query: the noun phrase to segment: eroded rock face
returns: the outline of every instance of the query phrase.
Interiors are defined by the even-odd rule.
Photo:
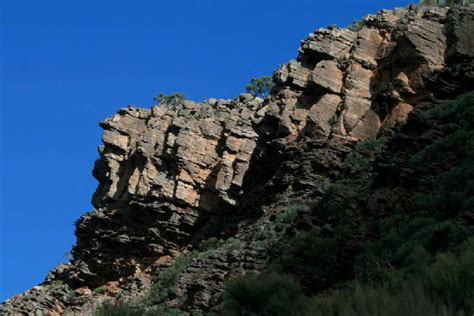
[[[447,9],[440,8],[411,6],[409,9],[383,10],[376,15],[369,16],[364,19],[359,30],[342,29],[335,27],[316,30],[302,43],[298,59],[279,69],[275,74],[276,88],[269,101],[268,116],[276,118],[280,121],[278,128],[274,131],[277,137],[287,137],[288,141],[296,140],[302,133],[306,135],[314,128],[319,136],[329,137],[333,134],[358,139],[376,138],[381,129],[393,127],[395,123],[404,122],[408,110],[424,99],[428,98],[431,93],[426,87],[424,76],[445,68],[445,55],[447,39],[445,34]],[[333,95],[337,95],[341,99],[336,108],[330,106],[323,116],[315,120],[314,111],[316,104],[322,100],[326,102],[330,97],[332,106],[337,101]],[[456,40],[459,52],[469,50],[463,40]],[[460,28],[450,27],[457,30],[460,39],[466,37]],[[469,19],[464,12],[463,17],[450,19]],[[454,11],[447,16],[457,15]],[[471,22],[464,22],[467,28]]]
[[[105,130],[103,140],[104,146],[100,148],[101,159],[97,162],[94,174],[101,182],[92,202],[97,207],[105,207],[120,201],[151,199],[170,201],[183,206],[203,209],[210,212],[220,199],[229,204],[233,205],[239,196],[244,174],[247,169],[258,136],[252,127],[252,121],[261,104],[260,100],[252,98],[243,102],[218,101],[215,108],[208,104],[199,104],[187,101],[184,105],[174,109],[155,106],[151,111],[128,107],[100,124]]]
[[[234,101],[211,99],[203,103],[185,101],[175,106],[155,106],[148,110],[131,106],[121,110],[100,124],[104,130],[103,141],[93,173],[100,183],[92,199],[96,209],[80,218],[76,224],[77,242],[72,251],[72,263],[59,266],[50,272],[43,285],[0,305],[0,313],[13,314],[39,312],[54,315],[70,311],[82,311],[101,303],[104,297],[115,298],[123,289],[133,293],[144,293],[151,283],[150,275],[166,266],[176,256],[187,252],[208,236],[235,237],[242,243],[234,247],[223,246],[212,252],[191,260],[174,286],[168,299],[169,306],[183,308],[189,311],[210,311],[216,306],[225,280],[247,272],[263,270],[271,255],[255,242],[267,238],[277,244],[288,237],[282,232],[274,231],[271,216],[290,207],[292,201],[319,201],[338,174],[344,171],[343,160],[352,149],[355,140],[374,138],[383,133],[396,133],[396,128],[405,123],[411,112],[434,101],[436,97],[444,98],[472,89],[474,76],[472,35],[474,11],[471,7],[449,10],[442,8],[413,6],[407,9],[385,10],[365,18],[359,31],[334,27],[316,30],[301,45],[298,58],[279,68],[274,74],[275,86],[267,99],[263,100],[244,93]],[[230,230],[228,226],[228,215],[234,218]],[[105,289],[105,295],[93,290],[99,287]],[[310,225],[302,221],[300,226]]]
[[[237,101],[218,100],[212,104],[206,103],[200,104],[188,101],[174,107],[156,106],[149,110],[127,107],[100,124],[104,129],[103,145],[99,148],[101,157],[96,163],[93,174],[101,182],[92,200],[97,209],[81,218],[77,225],[78,244],[74,247],[75,264],[84,266],[73,277],[79,283],[97,285],[132,273],[138,264],[143,270],[161,256],[177,254],[216,212],[231,211],[242,193],[242,185],[259,137],[252,127],[252,121],[258,118],[261,100],[243,93]]]

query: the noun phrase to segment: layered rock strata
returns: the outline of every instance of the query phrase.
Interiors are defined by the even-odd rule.
[[[318,29],[302,42],[298,58],[283,66],[274,74],[277,85],[271,98],[269,114],[281,120],[277,136],[295,140],[298,136],[315,134],[325,137],[336,135],[358,139],[375,138],[381,129],[389,128],[406,120],[407,115],[420,100],[429,97],[430,93],[422,76],[446,67],[445,54],[447,42],[445,28],[446,15],[447,9],[441,8],[412,6],[406,9],[384,10],[375,15],[370,15],[359,22],[359,29],[342,29],[335,26],[325,29]]]
[[[174,106],[154,106],[150,110],[129,106],[101,123],[104,133],[99,159],[94,166],[94,175],[100,184],[92,199],[95,210],[82,216],[76,223],[77,242],[72,251],[73,261],[53,269],[43,284],[2,304],[0,310],[1,314],[20,314],[57,315],[74,310],[85,314],[94,306],[121,293],[145,293],[152,282],[150,275],[165,268],[173,258],[196,248],[200,241],[210,237],[239,240],[236,244],[219,246],[214,252],[192,259],[182,272],[166,301],[167,306],[179,308],[191,314],[217,309],[225,280],[250,271],[261,271],[274,255],[276,246],[298,230],[313,224],[308,210],[303,210],[291,230],[279,230],[272,226],[273,219],[290,206],[299,203],[317,205],[338,176],[346,171],[343,162],[357,140],[396,135],[414,109],[419,111],[441,98],[450,98],[473,88],[473,70],[474,46],[472,37],[474,10],[470,7],[452,9],[411,6],[405,9],[383,10],[362,20],[358,28],[346,29],[333,26],[317,30],[302,42],[297,58],[282,66],[274,74],[275,85],[269,97],[263,100],[244,93],[234,100],[211,100],[201,103],[186,101]],[[264,247],[258,241],[272,241]]]

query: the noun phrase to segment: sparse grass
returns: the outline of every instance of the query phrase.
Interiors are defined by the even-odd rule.
[[[106,304],[97,310],[96,315],[128,315],[132,316],[137,315],[182,315],[183,313],[180,309],[167,307],[165,302],[169,295],[172,288],[176,283],[180,274],[183,272],[193,259],[198,258],[203,259],[211,256],[221,250],[230,251],[241,247],[242,241],[236,238],[231,238],[224,240],[213,238],[201,242],[198,248],[201,251],[192,251],[175,258],[173,262],[167,267],[158,272],[154,277],[154,282],[147,296],[140,300],[130,303],[123,301],[113,304]],[[93,291],[97,293],[105,291],[105,287],[99,287]]]
[[[348,26],[346,27],[350,30],[354,32],[358,32],[359,31],[366,25],[366,21],[363,19],[358,19],[360,20],[355,20]]]
[[[100,307],[95,313],[95,316],[139,316],[146,315],[143,310],[137,308],[125,303],[119,303],[115,304],[105,304]]]
[[[237,238],[232,237],[225,240],[212,237],[208,239],[201,242],[198,248],[200,250],[196,254],[197,257],[204,258],[216,253],[219,249],[227,251],[237,249],[242,245],[242,241]]]
[[[173,261],[170,266],[160,271],[154,278],[154,283],[152,287],[146,300],[149,305],[158,305],[164,301],[168,295],[171,287],[176,282],[177,278],[183,271],[194,257],[197,255],[197,252],[191,252],[177,257]]]
[[[155,316],[159,315],[168,316],[181,316],[186,315],[184,312],[178,309],[165,307],[166,306],[148,306],[150,307],[138,306],[130,303],[124,302],[120,302],[113,304],[105,304],[96,311],[94,315],[97,316]]]
[[[111,316],[160,315],[181,315],[184,313],[180,309],[169,308],[162,304],[168,295],[178,276],[186,267],[189,263],[198,254],[195,252],[191,252],[180,256],[175,259],[170,266],[160,271],[154,278],[154,283],[147,296],[143,299],[133,303],[122,301],[112,304],[105,304],[96,311],[95,315],[100,316],[113,315]],[[105,287],[100,287],[94,290],[94,292],[98,293],[105,291]]]
[[[255,240],[253,243],[253,244],[256,248],[263,249],[267,248],[269,244],[269,240],[265,239],[266,240]]]
[[[211,237],[211,238],[201,241],[198,247],[199,251],[202,252],[203,252],[220,247],[222,244],[223,243],[222,239],[218,239],[215,237]]]
[[[65,284],[63,280],[54,280],[49,284],[48,284],[43,287],[47,290],[50,290],[54,288],[58,287]]]

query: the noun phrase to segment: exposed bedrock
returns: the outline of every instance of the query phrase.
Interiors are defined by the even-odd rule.
[[[100,182],[92,200],[95,210],[83,215],[76,223],[77,242],[72,251],[73,259],[51,271],[43,284],[2,304],[0,314],[39,313],[56,315],[69,311],[79,311],[89,304],[99,304],[102,296],[92,290],[105,285],[109,297],[126,289],[131,293],[145,292],[151,283],[150,275],[164,266],[176,256],[195,248],[199,241],[211,237],[234,237],[242,243],[238,251],[231,247],[222,247],[210,256],[193,259],[176,283],[168,305],[206,312],[215,306],[225,280],[248,271],[263,270],[270,254],[255,246],[255,241],[266,239],[281,240],[287,237],[271,229],[269,216],[287,208],[294,201],[317,203],[343,168],[342,162],[358,140],[397,135],[412,111],[416,113],[443,99],[448,99],[473,88],[474,72],[473,7],[449,9],[425,6],[411,6],[405,9],[384,10],[364,18],[359,29],[328,28],[317,30],[301,43],[298,57],[274,71],[274,88],[265,100],[243,93],[234,100],[210,99],[201,103],[185,101],[175,106],[153,106],[150,110],[129,106],[101,123],[104,134],[92,175]],[[303,221],[295,229],[309,225]]]

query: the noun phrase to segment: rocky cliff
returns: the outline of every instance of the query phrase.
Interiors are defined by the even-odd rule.
[[[410,158],[440,138],[453,132],[453,125],[425,117],[425,112],[472,89],[474,85],[474,9],[468,6],[449,9],[429,6],[411,6],[405,9],[385,10],[366,17],[351,29],[332,27],[317,30],[302,42],[297,58],[274,72],[274,88],[265,100],[244,93],[233,100],[210,99],[202,103],[185,101],[175,106],[155,106],[148,110],[129,106],[101,123],[104,133],[93,175],[100,183],[92,199],[95,210],[84,215],[76,222],[77,243],[72,250],[73,260],[53,269],[42,284],[3,303],[0,307],[1,314],[59,315],[65,313],[91,314],[103,302],[124,299],[143,303],[149,310],[164,308],[193,315],[220,311],[224,286],[230,280],[250,272],[261,272],[280,258],[295,237],[307,231],[320,238],[338,236],[333,228],[349,218],[352,235],[333,248],[337,271],[320,277],[295,270],[296,277],[313,293],[328,289],[337,284],[354,278],[353,261],[365,240],[377,240],[381,231],[363,224],[366,218],[377,219],[391,214],[396,205],[410,213],[415,209],[411,196],[436,190],[436,176],[452,168],[470,153],[461,150],[448,159],[435,164],[409,165]],[[174,271],[174,276],[150,304],[143,302],[166,271]],[[472,209],[447,216],[471,228],[474,221]],[[383,145],[364,151],[358,143],[383,139]]]

